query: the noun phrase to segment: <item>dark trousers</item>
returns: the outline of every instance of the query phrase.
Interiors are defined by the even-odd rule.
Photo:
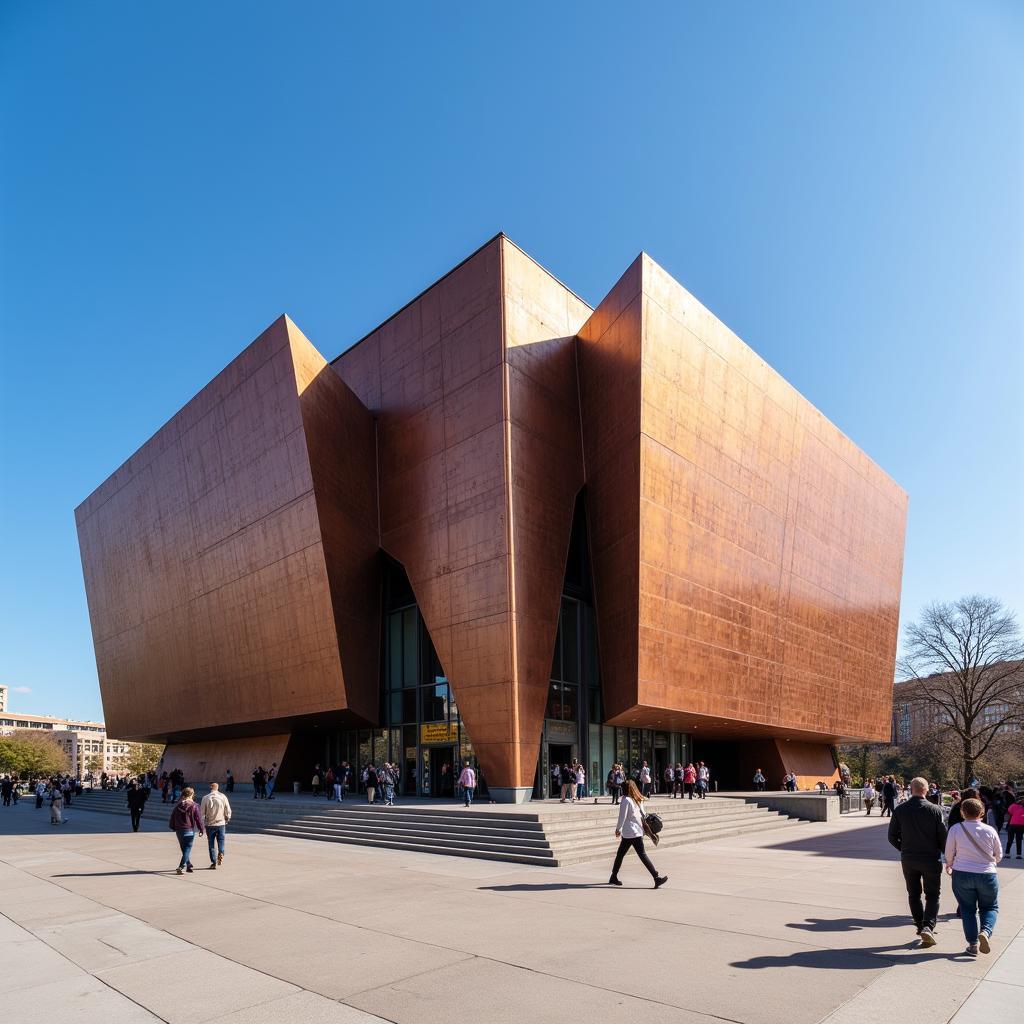
[[[923,927],[935,928],[939,911],[942,866],[940,862],[917,862],[904,860],[901,865],[907,889],[910,911],[915,924],[919,929]],[[925,897],[922,903],[922,889]]]
[[[891,800],[883,798],[883,804],[880,816],[884,817],[887,816],[892,816],[894,805]]]
[[[694,797],[695,783],[685,783],[684,786],[688,799],[693,799]]]
[[[630,838],[622,837],[616,855],[611,876],[616,879],[626,853],[630,848],[634,849],[645,868],[649,871],[653,878],[657,878],[657,871],[647,855],[645,849],[643,837]]]
[[[130,813],[132,829],[136,832],[139,830],[142,812],[141,808],[130,808]]]
[[[1019,859],[1022,854],[1022,844],[1024,844],[1024,826],[1017,826],[1011,825],[1007,827],[1007,839],[1005,852],[1008,856],[1011,851],[1011,847],[1015,840],[1016,846],[1016,854]]]

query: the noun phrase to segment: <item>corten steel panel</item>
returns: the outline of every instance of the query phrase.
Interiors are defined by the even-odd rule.
[[[524,787],[533,783],[575,495],[582,483],[573,337],[590,309],[500,235],[334,362],[335,369],[377,415],[381,545],[403,565],[491,787]]]
[[[362,611],[352,611],[365,594],[365,579],[357,573],[355,593],[346,594],[341,577],[331,579],[329,571],[364,565],[367,552],[376,549],[376,523],[367,523],[364,494],[373,490],[372,420],[286,317],[281,317],[75,510],[106,722],[113,733],[128,738],[165,738],[242,723],[274,723],[305,714],[348,709],[361,716],[376,702],[377,671],[364,651],[376,649]],[[336,468],[328,468],[324,445],[348,440]],[[334,474],[348,471],[356,495],[346,502]],[[317,504],[333,506],[322,525]]]
[[[272,764],[282,765],[289,737],[285,733],[239,739],[216,739],[186,743],[170,743],[163,753],[162,768],[167,771],[181,769],[188,784],[198,787],[210,782],[217,782],[224,788],[226,771],[231,770],[237,785],[251,787],[251,774],[258,765],[268,769]],[[201,798],[204,791],[200,789],[197,798]]]
[[[782,736],[883,739],[888,736],[907,497],[888,477],[786,382],[645,255],[634,266],[631,294],[640,311],[627,324],[631,339],[616,338],[604,323],[581,331],[581,381],[592,518],[603,524],[619,516],[615,528],[593,536],[598,619],[609,717],[618,722],[706,730],[724,737],[754,735],[745,725]],[[633,384],[613,403],[615,419],[588,434],[588,419],[616,358],[621,378]],[[615,545],[638,552],[639,582],[613,591],[626,566]],[[635,659],[619,625],[634,621],[640,625]],[[632,437],[634,463],[624,454],[613,475],[610,456]]]
[[[595,608],[597,617],[602,684],[606,718],[637,706],[636,677],[638,655],[639,557],[641,298],[641,259],[634,262],[578,332],[579,386]]]

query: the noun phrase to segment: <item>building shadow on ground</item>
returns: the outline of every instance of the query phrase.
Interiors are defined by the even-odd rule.
[[[825,949],[803,950],[787,955],[774,956],[770,955],[757,956],[743,961],[732,962],[729,966],[749,970],[795,967],[825,970],[879,970],[894,966],[946,961],[973,962],[977,959],[961,951],[956,952],[922,951],[909,951],[913,947],[908,944],[899,944],[840,949]]]
[[[809,853],[825,857],[891,861],[899,861],[900,855],[887,841],[884,830],[879,829],[868,831],[863,830],[836,832],[786,841],[763,846],[763,850]]]

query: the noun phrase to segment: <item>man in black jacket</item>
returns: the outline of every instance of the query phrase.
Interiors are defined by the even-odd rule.
[[[923,947],[934,946],[936,941],[934,934],[938,915],[942,868],[941,857],[944,850],[947,830],[939,807],[927,801],[928,781],[918,776],[911,781],[911,797],[896,808],[892,815],[888,831],[888,840],[901,854],[901,862],[909,899],[909,906]],[[922,906],[922,888],[926,900]]]
[[[897,789],[895,781],[891,775],[885,781],[882,787],[882,804],[881,817],[887,816],[891,817],[896,805],[897,793]]]
[[[127,803],[130,810],[131,823],[134,833],[139,831],[141,817],[149,794],[148,789],[141,788],[134,781],[129,784],[127,792]]]

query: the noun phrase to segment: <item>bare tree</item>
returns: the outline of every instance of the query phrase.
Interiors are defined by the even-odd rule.
[[[1024,728],[1024,641],[1014,615],[995,599],[974,595],[949,603],[936,603],[926,607],[919,621],[905,627],[904,653],[899,666],[910,681],[901,688],[902,700],[938,709],[941,725],[955,737],[962,752],[963,784],[970,782],[977,761],[988,750],[996,736],[1015,726]]]

